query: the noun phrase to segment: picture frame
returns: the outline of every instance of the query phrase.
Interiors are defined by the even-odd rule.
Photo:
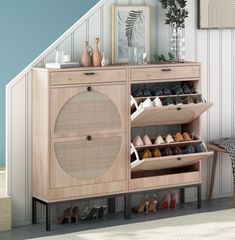
[[[112,8],[112,64],[124,63],[128,63],[128,46],[130,42],[130,37],[127,37],[127,25],[126,21],[132,18],[134,25],[132,23],[131,27],[134,33],[130,36],[132,36],[132,41],[134,46],[137,47],[142,54],[146,53],[148,63],[150,60],[150,52],[151,54],[150,47],[150,6],[143,5],[137,6],[139,5],[113,5]]]
[[[226,29],[235,28],[235,7],[234,0],[228,0],[224,1],[220,0],[198,0],[198,28],[201,29]]]

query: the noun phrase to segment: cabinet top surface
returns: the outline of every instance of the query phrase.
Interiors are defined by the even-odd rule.
[[[196,66],[200,66],[200,63],[198,62],[192,62],[176,63],[172,63],[166,62],[168,63],[151,63],[144,65],[138,65],[120,64],[110,65],[106,67],[84,67],[72,68],[54,69],[49,69],[42,67],[36,67],[32,69],[39,71],[54,72],[58,72],[77,71],[82,71],[101,70],[120,69],[128,68],[131,69],[142,68],[146,68],[161,67],[179,67]]]

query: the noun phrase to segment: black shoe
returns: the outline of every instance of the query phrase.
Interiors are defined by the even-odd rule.
[[[195,149],[196,153],[206,152],[206,150],[204,146],[202,145],[204,144],[200,144],[196,146]]]
[[[191,90],[190,89],[187,84],[184,84],[182,88],[185,95],[186,94],[192,94]]]
[[[98,210],[98,217],[99,219],[104,217],[104,208],[102,207],[101,206]]]
[[[151,92],[147,89],[143,89],[145,90],[142,90],[143,96],[146,97],[150,97],[151,96]]]
[[[134,97],[143,97],[143,94],[141,90],[137,89],[132,93],[133,98]]]
[[[97,218],[96,217],[97,212],[97,208],[93,207],[90,211],[87,216],[80,218],[83,220],[89,220]]]
[[[163,106],[175,105],[174,104],[172,98],[169,97],[167,98],[166,99],[162,101]]]
[[[172,95],[172,94],[169,88],[168,87],[164,87],[162,90],[164,95]]]
[[[164,149],[164,151],[162,152],[162,156],[169,156],[173,155],[173,153],[171,149],[169,148],[168,148]]]
[[[191,154],[195,153],[195,150],[193,146],[191,145],[190,144],[187,148],[182,151],[183,154]]]
[[[182,105],[183,104],[182,99],[178,96],[176,97],[175,98],[175,105]]]
[[[157,87],[155,88],[151,91],[151,92],[153,96],[160,96],[164,95],[161,87]]]
[[[175,86],[177,87],[173,88],[172,93],[176,95],[180,95],[184,94],[183,89],[179,86]]]
[[[173,149],[173,155],[181,155],[182,153],[181,149],[178,147],[177,147]]]
[[[191,89],[191,92],[194,94],[198,93],[197,92],[196,87],[194,85]]]

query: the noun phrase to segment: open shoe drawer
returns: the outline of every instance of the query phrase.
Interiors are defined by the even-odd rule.
[[[131,172],[143,171],[156,170],[160,170],[165,169],[182,167],[192,165],[213,155],[213,152],[204,152],[202,153],[187,154],[181,155],[177,155],[165,157],[153,158],[145,159],[141,160],[137,160],[131,163]]]
[[[192,104],[177,106],[176,105],[172,106],[166,106],[152,107],[140,108],[135,112],[131,115],[131,123],[132,127],[140,127],[145,126],[162,125],[183,124],[188,123],[192,121],[198,117],[207,110],[214,104],[212,103],[200,103],[196,104]]]

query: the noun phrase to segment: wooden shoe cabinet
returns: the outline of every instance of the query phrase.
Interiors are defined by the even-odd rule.
[[[163,126],[176,125],[182,131],[194,132],[200,135],[200,115],[211,107],[211,103],[202,103],[191,105],[155,107],[144,108],[130,116],[130,98],[131,90],[137,87],[164,84],[178,84],[182,82],[194,83],[200,93],[200,64],[196,63],[183,63],[185,64],[143,65],[135,66],[123,65],[100,68],[84,68],[56,70],[40,68],[33,69],[33,223],[36,223],[36,201],[46,204],[47,230],[50,230],[50,204],[66,201],[108,196],[124,195],[126,216],[128,217],[130,212],[130,197],[132,192],[137,192],[169,188],[181,188],[188,186],[201,184],[201,166],[200,161],[210,156],[211,152],[198,153],[179,156],[172,156],[141,160],[134,163],[130,163],[131,138],[131,134],[134,130],[151,126]],[[197,139],[192,144],[199,144],[202,139]]]

